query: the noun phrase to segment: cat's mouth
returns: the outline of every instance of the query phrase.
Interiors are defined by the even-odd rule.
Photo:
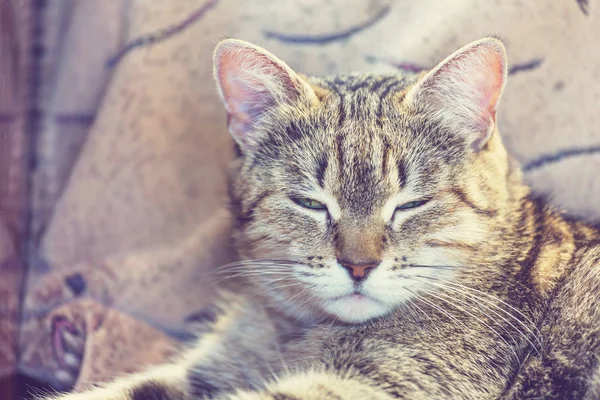
[[[328,299],[329,301],[348,300],[356,300],[358,301],[368,299],[376,300],[365,294],[360,290],[354,290],[354,291],[348,294],[333,297]]]
[[[324,304],[324,309],[338,318],[343,321],[351,323],[361,323],[374,318],[379,317],[389,312],[389,307],[377,299],[359,290],[355,290],[347,294],[329,298]]]

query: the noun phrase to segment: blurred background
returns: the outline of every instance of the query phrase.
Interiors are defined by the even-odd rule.
[[[508,47],[510,78],[499,113],[499,126],[508,147],[523,164],[526,175],[537,191],[572,213],[589,218],[600,217],[600,132],[600,45],[600,5],[593,0],[500,0],[168,0],[0,0],[0,399],[28,396],[41,388],[70,389],[156,364],[168,357],[189,334],[189,327],[212,294],[203,273],[234,258],[230,245],[226,195],[226,169],[233,150],[212,79],[211,51],[220,38],[237,37],[265,47],[302,73],[319,75],[362,71],[424,70],[470,41],[492,34],[503,37]]]

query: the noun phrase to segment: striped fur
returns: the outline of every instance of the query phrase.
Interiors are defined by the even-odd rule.
[[[299,76],[269,52],[244,42],[228,39],[217,47],[215,64],[220,93],[228,111],[230,131],[239,146],[240,156],[232,165],[231,186],[232,211],[237,220],[236,243],[243,262],[219,270],[233,279],[242,275],[235,292],[224,290],[197,342],[170,365],[159,367],[65,399],[199,399],[203,398],[252,399],[443,399],[600,398],[600,309],[595,302],[600,293],[600,233],[597,228],[566,217],[535,196],[523,182],[519,168],[507,153],[495,126],[495,115],[506,77],[506,62],[503,45],[490,37],[471,44],[453,54],[432,71],[421,75],[356,75],[316,78]],[[355,283],[345,266],[371,264],[367,277]],[[310,198],[326,206],[327,211],[303,208],[296,198]],[[424,201],[417,207],[397,208],[415,201]]]

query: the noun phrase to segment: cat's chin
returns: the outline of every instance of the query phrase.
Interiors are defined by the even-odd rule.
[[[333,315],[339,320],[346,323],[358,324],[373,319],[381,317],[387,314],[391,311],[390,307],[384,304],[379,301],[368,296],[355,294],[351,294],[346,296],[342,296],[327,300],[323,305],[325,311]]]

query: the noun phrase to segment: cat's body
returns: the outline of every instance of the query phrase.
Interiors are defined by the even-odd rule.
[[[518,168],[505,151],[495,127],[496,106],[505,83],[506,63],[503,46],[496,39],[485,39],[461,49],[427,74],[416,76],[352,76],[321,79],[300,77],[269,53],[241,41],[223,41],[216,51],[216,75],[229,117],[229,129],[239,145],[241,154],[233,165],[231,194],[234,215],[237,219],[236,240],[242,261],[220,270],[225,275],[249,280],[236,292],[224,291],[222,300],[204,314],[203,333],[197,343],[171,364],[121,379],[103,388],[70,396],[74,399],[200,399],[205,397],[241,399],[556,398],[600,398],[600,308],[596,303],[600,290],[600,233],[596,228],[566,218],[532,196]]]

